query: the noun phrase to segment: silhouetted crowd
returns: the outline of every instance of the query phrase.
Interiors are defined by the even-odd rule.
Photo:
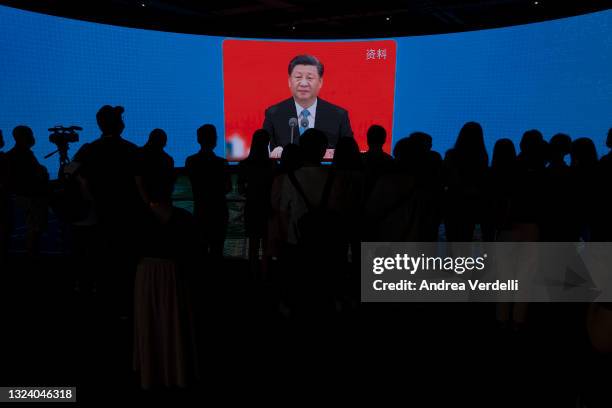
[[[511,139],[497,139],[489,160],[480,124],[468,121],[460,130],[454,146],[443,155],[432,150],[432,136],[419,131],[397,141],[392,156],[383,151],[387,136],[385,129],[373,124],[367,132],[368,151],[362,154],[354,138],[340,138],[331,164],[321,163],[328,144],[324,132],[310,128],[299,138],[299,144],[285,146],[279,162],[269,159],[269,134],[261,128],[253,134],[249,155],[238,166],[237,190],[245,197],[244,217],[250,269],[255,280],[275,280],[279,289],[280,308],[287,316],[310,317],[336,313],[359,302],[360,242],[433,241],[612,241],[612,200],[608,183],[612,180],[612,153],[599,158],[591,138],[575,138],[559,133],[547,141],[538,130],[525,131],[517,150]],[[0,155],[0,256],[6,260],[16,213],[25,220],[27,254],[32,257],[39,256],[41,235],[46,230],[49,207],[68,225],[72,239],[72,260],[81,267],[77,283],[117,294],[117,313],[126,314],[134,304],[134,368],[140,372],[143,388],[158,384],[184,384],[189,381],[186,366],[192,349],[193,321],[189,305],[189,278],[196,270],[223,270],[223,250],[229,221],[227,194],[233,189],[228,162],[214,153],[218,137],[214,126],[206,124],[196,130],[200,151],[188,157],[183,170],[190,180],[194,202],[193,214],[171,203],[177,172],[173,158],[164,151],[168,136],[162,129],[153,129],[145,146],[139,147],[121,137],[124,129],[123,107],[103,106],[96,115],[102,136],[80,148],[69,165],[60,169],[59,186],[51,190],[48,172],[33,155],[34,135],[30,128],[20,125],[13,130],[14,147]],[[330,285],[317,285],[313,276],[328,276]],[[608,132],[606,146],[612,149],[612,129]],[[610,347],[609,337],[601,342],[601,350]],[[513,323],[525,323],[520,310]],[[591,314],[607,312],[601,308]]]

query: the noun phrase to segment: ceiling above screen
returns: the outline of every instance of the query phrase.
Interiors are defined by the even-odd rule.
[[[242,37],[297,38],[365,38],[415,35],[466,31],[529,23],[582,14],[610,8],[610,0],[585,0],[570,2],[551,0],[380,0],[372,2],[337,0],[233,0],[213,1],[191,0],[90,0],[86,1],[32,0],[0,0],[0,4],[61,16],[116,25],[165,31]]]

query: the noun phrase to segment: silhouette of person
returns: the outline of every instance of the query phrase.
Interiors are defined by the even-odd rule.
[[[147,389],[156,386],[185,386],[197,379],[197,355],[195,351],[193,311],[189,290],[194,279],[193,273],[197,263],[197,255],[199,251],[196,226],[192,215],[186,210],[172,206],[173,181],[166,178],[157,183],[145,183],[145,194],[150,201],[150,209],[144,218],[138,242],[139,261],[135,270],[134,293],[134,341],[133,368],[138,374],[141,387]]]
[[[285,245],[288,241],[288,222],[289,216],[286,210],[280,208],[281,193],[283,189],[286,176],[289,172],[294,172],[302,166],[302,156],[300,147],[296,144],[289,144],[283,150],[279,164],[277,168],[272,182],[270,203],[271,211],[270,219],[268,225],[268,239],[267,250],[269,257],[278,259],[282,254]]]
[[[100,282],[103,290],[117,309],[113,311],[126,318],[132,305],[131,301],[133,278],[137,256],[133,249],[145,207],[139,194],[135,179],[137,161],[138,147],[121,136],[125,126],[122,116],[124,107],[105,105],[98,110],[96,118],[101,134],[99,138],[81,147],[75,156],[75,168],[74,175],[79,178],[84,189],[93,202],[98,233],[97,242],[100,247],[97,254],[101,259],[91,259],[92,267],[104,268]]]
[[[324,186],[328,177],[329,169],[320,164],[326,149],[325,145],[326,139],[325,134],[317,129],[308,129],[300,139],[300,148],[303,162],[301,167],[293,172],[297,180],[304,192],[307,198],[312,205],[317,206],[322,195]],[[283,185],[280,192],[281,195],[280,204],[281,209],[288,211],[289,219],[288,242],[291,244],[298,244],[300,236],[298,221],[301,216],[308,212],[308,207],[302,196],[290,180],[286,174],[283,180]],[[330,202],[333,202],[333,197],[330,197]]]
[[[11,219],[9,207],[9,200],[7,188],[8,176],[8,165],[5,153],[0,151],[0,266],[5,264],[8,253],[8,247],[11,227],[10,224]],[[5,145],[4,137],[0,128],[0,150],[3,149]]]
[[[368,151],[363,153],[362,156],[364,164],[365,176],[365,195],[368,196],[378,178],[392,169],[393,163],[393,158],[387,153],[383,151],[383,147],[386,141],[387,133],[383,126],[377,125],[371,125],[367,132],[367,137]]]
[[[606,142],[606,146],[611,150],[606,154],[601,157],[600,162],[600,168],[602,180],[600,181],[605,182],[609,181],[612,177],[612,128],[610,128],[607,135]]]
[[[557,169],[562,168],[566,168],[568,167],[565,161],[565,157],[570,154],[572,141],[570,136],[562,133],[558,133],[553,136],[550,140],[549,145],[549,168]]]
[[[212,260],[220,260],[223,255],[223,250],[229,216],[226,196],[231,190],[231,181],[227,161],[213,153],[217,143],[217,131],[213,124],[206,124],[197,129],[197,140],[201,147],[200,151],[186,159],[185,170],[190,180],[194,198],[194,215],[201,229],[205,253],[211,256]]]
[[[600,221],[599,217],[601,210],[599,209],[600,201],[598,195],[598,159],[595,145],[591,139],[582,137],[577,139],[572,142],[571,151],[571,173],[573,190],[571,196],[573,199],[573,209],[575,216],[575,232],[579,238],[585,241],[592,241],[594,230]],[[602,209],[607,213],[608,209]]]
[[[547,144],[544,140],[541,131],[535,129],[524,132],[520,144],[520,152],[517,158],[517,167],[516,186],[511,201],[511,214],[513,226],[513,241],[539,241],[541,234],[541,226],[546,204],[544,193],[542,187],[545,183],[546,171]]]
[[[525,132],[520,143],[520,152],[517,158],[517,168],[514,187],[510,198],[509,211],[509,220],[512,225],[508,240],[516,242],[536,242],[541,240],[543,219],[546,206],[544,186],[546,182],[546,166],[548,147],[540,131],[534,129]],[[504,324],[511,324],[516,331],[525,327],[527,323],[529,304],[522,302],[511,303],[500,303],[497,309],[497,319]],[[533,274],[537,273],[537,256],[532,247],[522,245],[519,252],[514,256],[516,265],[512,268],[518,280],[531,279]]]
[[[607,146],[611,150],[605,155],[601,158],[602,165],[609,166],[607,167],[612,166],[612,129],[611,127],[608,131],[606,141],[606,148]]]
[[[419,140],[420,136],[414,137],[414,133],[408,137],[402,138],[395,144],[393,152],[394,158],[394,171],[382,175],[378,180],[366,203],[366,218],[368,225],[368,235],[367,240],[378,241],[430,241],[437,239],[440,213],[441,175],[441,162],[438,156],[431,154]]]
[[[267,273],[267,230],[271,209],[270,205],[272,184],[275,172],[275,164],[269,157],[268,148],[270,137],[269,133],[263,129],[259,129],[253,134],[251,146],[248,157],[239,164],[238,173],[238,187],[240,192],[245,195],[246,200],[244,213],[246,234],[249,240],[249,258],[252,272],[256,275],[258,268],[260,247],[263,251],[262,272]]]
[[[298,314],[303,312],[307,314],[319,312],[327,308],[339,281],[341,269],[346,261],[347,240],[346,235],[347,231],[340,226],[342,218],[341,213],[342,209],[337,207],[338,201],[335,195],[340,182],[334,176],[334,170],[320,164],[326,151],[327,139],[324,133],[317,129],[307,129],[299,140],[304,165],[293,172],[282,176],[282,185],[278,200],[279,210],[287,215],[287,242],[281,258],[287,272],[284,288],[288,290],[288,301],[293,303]],[[323,276],[329,276],[330,285],[320,285],[312,271],[316,271]],[[330,223],[322,227],[317,214],[328,214],[324,219]]]
[[[139,191],[144,202],[149,206],[150,200],[146,192],[152,189],[154,185],[159,184],[163,185],[174,184],[175,174],[173,158],[163,150],[167,143],[167,136],[165,131],[161,129],[153,129],[150,134],[147,142],[138,152],[138,162],[136,168],[136,180]]]
[[[101,225],[109,234],[108,238],[114,241],[119,231],[132,232],[134,224],[134,218],[143,208],[135,180],[136,169],[138,154],[138,146],[124,139],[121,135],[125,127],[122,117],[125,108],[119,106],[113,107],[105,104],[96,114],[97,122],[102,134],[97,140],[83,146],[77,154],[79,161],[78,173],[85,181],[95,203],[96,211]]]
[[[516,151],[513,141],[507,138],[503,138],[498,140],[497,140],[494,146],[493,155],[491,162],[491,170],[497,173],[511,175],[515,169],[517,157]]]
[[[599,209],[598,211],[601,224],[596,227],[596,236],[593,240],[600,241],[612,241],[612,221],[609,215],[609,209],[612,208],[612,191],[609,187],[609,181],[612,180],[612,150],[600,158],[598,174],[599,200]],[[606,142],[606,146],[610,149],[612,149],[612,127],[608,131]]]
[[[361,154],[357,142],[352,138],[341,138],[338,142],[335,150],[332,164],[332,168],[335,173],[334,193],[332,197],[333,201],[329,204],[338,210],[338,216],[341,217],[340,223],[346,230],[346,234],[351,250],[352,259],[360,259],[361,216],[364,203],[364,166]]]
[[[571,172],[569,167],[565,161],[565,157],[571,152],[572,141],[570,136],[562,133],[557,133],[550,139],[548,153],[549,162],[545,172],[545,178],[544,183],[541,187],[546,192],[544,196],[546,199],[546,210],[542,213],[541,238],[543,241],[554,242],[573,241],[569,220],[573,210],[571,202],[568,198],[571,194],[569,187],[571,180]]]
[[[448,241],[465,242],[472,241],[476,224],[481,224],[484,211],[484,194],[483,190],[488,166],[488,155],[485,147],[482,127],[477,122],[468,122],[461,128],[454,147],[447,152],[445,159],[445,168],[446,202],[445,219],[446,233]]]
[[[422,132],[415,132],[410,135],[410,136],[413,140],[414,139],[416,144],[421,146],[420,150],[425,151],[431,151],[433,142],[432,138],[429,134]]]
[[[299,146],[295,144],[291,144],[284,149],[280,159],[279,165],[277,170],[277,174],[285,174],[290,171],[295,171],[303,165],[301,150]]]
[[[363,170],[363,163],[357,142],[352,138],[344,138],[339,140],[335,150],[332,162],[332,166],[337,170]]]
[[[509,235],[512,227],[510,217],[510,202],[513,192],[517,168],[517,157],[514,144],[511,139],[503,138],[496,141],[494,146],[491,167],[489,174],[487,192],[490,205],[487,215],[487,224],[485,241],[489,242],[494,241],[506,241],[510,240]]]
[[[438,241],[439,227],[442,219],[444,191],[443,178],[443,161],[441,155],[437,152],[432,150],[432,138],[429,134],[422,132],[413,132],[409,137],[411,143],[413,155],[409,162],[412,162],[413,172],[417,177],[417,186],[419,189],[419,210],[422,214],[423,218],[419,234],[422,241],[433,242]]]
[[[393,159],[391,156],[383,151],[383,147],[386,141],[387,135],[385,128],[379,125],[375,124],[369,127],[366,135],[368,147],[368,151],[363,154],[365,160],[371,159],[375,160],[380,159],[388,161]]]
[[[26,236],[26,251],[31,256],[39,255],[40,236],[46,228],[48,212],[47,191],[49,176],[47,169],[39,163],[31,149],[35,143],[34,134],[29,127],[21,125],[14,128],[13,133],[15,144],[13,148],[6,153],[7,179],[7,191],[15,196],[15,209],[24,214],[27,231]]]
[[[48,178],[48,173],[44,167],[39,163],[31,149],[35,144],[35,139],[32,130],[26,126],[21,125],[14,128],[13,132],[13,136],[15,143],[14,147],[7,152],[6,157],[8,161],[8,187],[10,192],[19,195],[28,196],[39,193],[45,189]]]

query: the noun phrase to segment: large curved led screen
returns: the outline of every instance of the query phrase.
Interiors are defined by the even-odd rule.
[[[39,159],[56,148],[49,141],[48,128],[61,124],[83,126],[80,141],[70,148],[73,154],[79,145],[100,137],[94,114],[105,104],[125,106],[125,138],[142,146],[152,128],[163,128],[168,134],[167,150],[181,167],[186,157],[197,150],[196,129],[207,122],[216,125],[220,138],[216,153],[235,160],[247,154],[252,133],[263,124],[265,108],[290,97],[287,67],[294,55],[309,54],[316,55],[326,68],[319,97],[347,110],[353,132],[362,149],[366,149],[365,133],[369,124],[382,124],[391,135],[385,148],[389,151],[397,140],[415,131],[425,131],[433,136],[433,148],[443,154],[453,144],[461,125],[470,120],[481,122],[489,151],[497,139],[505,137],[518,142],[524,130],[538,128],[547,139],[557,132],[593,138],[601,154],[605,148],[604,139],[611,122],[612,69],[612,11],[513,27],[472,32],[363,41],[283,41],[249,40],[151,31],[90,23],[0,7],[0,125],[10,146],[10,130],[21,124],[32,127],[37,141],[34,150]],[[57,157],[42,160],[52,174],[58,169]]]

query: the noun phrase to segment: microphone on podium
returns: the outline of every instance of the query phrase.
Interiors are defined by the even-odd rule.
[[[297,128],[298,122],[297,118],[293,117],[291,118],[290,118],[288,123],[291,129],[291,144],[295,143],[294,142],[294,130],[296,126]]]

